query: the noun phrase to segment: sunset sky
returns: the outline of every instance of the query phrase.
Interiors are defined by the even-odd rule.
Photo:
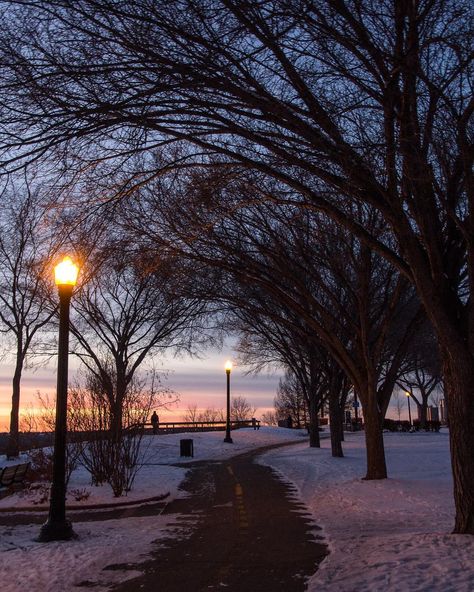
[[[180,403],[168,411],[159,411],[160,420],[180,420],[189,404],[197,404],[198,408],[214,407],[225,409],[226,379],[224,366],[227,359],[232,359],[231,349],[220,352],[207,352],[204,359],[178,358],[168,358],[163,361],[162,368],[170,372],[164,384],[180,394]],[[263,373],[258,376],[245,376],[243,369],[235,366],[231,375],[231,395],[245,396],[252,406],[257,407],[257,417],[267,410],[273,410],[273,402],[280,375],[270,375]],[[47,367],[39,368],[35,371],[25,371],[22,382],[21,407],[36,403],[36,394],[38,390],[43,394],[55,395],[56,375],[56,368],[52,364]],[[13,370],[11,365],[4,363],[0,365],[0,431],[8,431],[11,402],[11,382]],[[70,361],[70,380],[74,378],[77,366],[71,356]]]

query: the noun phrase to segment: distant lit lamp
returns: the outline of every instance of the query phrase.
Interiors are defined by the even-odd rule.
[[[53,465],[53,474],[50,501],[49,516],[47,522],[42,526],[38,540],[42,542],[57,540],[67,540],[76,536],[72,528],[71,522],[66,519],[65,511],[66,489],[66,449],[67,413],[68,359],[69,323],[69,310],[73,289],[76,283],[78,272],[78,268],[69,257],[65,257],[55,268],[55,282],[58,287],[59,298],[60,302],[59,319],[57,386],[56,412],[54,442]]]
[[[412,426],[411,407],[410,406],[410,394],[407,390],[406,393],[405,392],[408,401],[408,405],[409,421],[410,427],[412,427]]]
[[[225,368],[227,379],[227,401],[226,424],[226,434],[223,442],[229,443],[233,443],[230,433],[230,376],[232,368],[232,363],[229,359],[226,363]]]

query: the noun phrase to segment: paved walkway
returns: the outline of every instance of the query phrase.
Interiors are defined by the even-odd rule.
[[[160,541],[160,546],[145,563],[107,566],[107,570],[130,570],[142,572],[140,576],[125,581],[114,588],[114,592],[207,592],[218,589],[233,592],[301,592],[305,590],[307,578],[313,574],[328,552],[310,516],[289,485],[281,481],[271,468],[254,463],[255,457],[270,449],[283,446],[279,444],[252,451],[221,462],[196,462],[183,465],[190,470],[182,488],[190,495],[168,503],[163,499],[127,507],[77,511],[67,511],[72,522],[118,519],[141,516],[179,515],[174,521],[186,536]],[[0,514],[0,525],[44,523],[45,512]],[[95,582],[85,581],[84,587],[93,587]]]
[[[261,449],[222,462],[194,463],[183,488],[191,494],[188,498],[175,500],[165,507],[164,514],[181,514],[183,522],[194,524],[186,539],[173,539],[153,554],[150,560],[137,566],[108,566],[108,569],[139,569],[145,573],[114,588],[115,592],[150,592],[158,590],[165,592],[198,592],[220,589],[232,592],[299,592],[306,589],[305,580],[316,571],[319,563],[328,552],[317,533],[318,528],[312,522],[305,508],[296,498],[291,488],[280,480],[270,468],[254,463],[254,457],[262,453]]]

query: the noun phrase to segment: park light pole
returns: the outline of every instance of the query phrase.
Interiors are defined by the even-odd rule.
[[[226,363],[225,368],[227,379],[227,397],[226,404],[227,402],[226,409],[226,434],[223,442],[229,443],[233,443],[230,433],[230,376],[232,368],[232,363],[229,359]]]
[[[48,520],[42,526],[38,540],[42,542],[57,540],[68,540],[76,536],[72,528],[71,522],[66,519],[65,511],[66,493],[66,449],[67,413],[68,359],[69,325],[69,311],[72,294],[78,275],[78,268],[69,257],[65,257],[55,268],[55,282],[58,288],[60,305],[59,310],[59,327],[58,352],[56,410],[53,461],[53,473]]]
[[[409,417],[410,429],[412,426],[411,408],[410,406],[410,394],[407,390],[406,392],[406,396],[408,401],[408,409]]]

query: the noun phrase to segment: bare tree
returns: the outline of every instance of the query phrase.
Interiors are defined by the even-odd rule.
[[[25,406],[20,414],[19,423],[19,427],[21,432],[30,434],[34,432],[37,432],[40,424],[40,419],[35,411],[34,407],[31,402]]]
[[[122,403],[122,429],[119,435],[111,433],[114,409],[110,402],[109,395],[103,388],[102,383],[95,374],[87,371],[82,383],[70,389],[70,404],[68,422],[70,442],[67,450],[75,452],[77,457],[91,474],[93,484],[109,483],[115,496],[120,496],[131,489],[136,476],[143,464],[144,454],[142,447],[142,440],[144,433],[144,426],[150,413],[151,409],[166,405],[170,392],[161,386],[160,377],[155,373],[138,376],[136,373],[128,384]]]
[[[264,425],[271,426],[276,426],[278,422],[277,414],[275,412],[271,411],[267,411],[262,413],[261,417],[261,421]]]
[[[284,378],[280,379],[277,389],[277,393],[274,400],[274,404],[276,415],[279,419],[284,419],[291,415],[293,425],[298,428],[305,427],[308,423],[308,411],[306,403],[300,384],[295,375],[287,371]]]
[[[48,222],[48,208],[42,202],[39,191],[33,189],[27,181],[8,186],[3,193],[4,205],[0,212],[0,330],[5,336],[4,347],[14,360],[14,372],[12,382],[12,400],[9,438],[7,446],[7,458],[17,457],[19,453],[19,415],[22,371],[33,354],[33,348],[38,345],[38,338],[55,315],[55,308],[51,303],[50,296],[51,282],[49,278],[55,248]]]
[[[256,411],[256,407],[253,407],[244,396],[239,395],[231,398],[231,405],[230,412],[232,421],[243,421],[252,419],[255,415]]]
[[[78,419],[84,415],[84,410],[80,411],[74,396],[74,389],[72,389],[72,396],[67,409],[67,423],[66,446],[65,452],[66,456],[66,463],[65,484],[67,485],[74,470],[79,466],[84,447],[84,433],[80,433],[83,427]],[[56,401],[47,394],[37,391],[36,396],[36,401],[39,408],[39,411],[36,417],[36,425],[40,430],[45,432],[54,433],[56,424]],[[50,472],[50,481],[52,478],[53,455],[50,449],[39,455],[39,458],[43,460],[48,467],[48,472]]]
[[[221,161],[237,162],[277,178],[305,196],[307,201],[376,249],[415,285],[439,340],[449,412],[456,509],[455,532],[474,534],[474,412],[473,269],[474,249],[472,117],[474,109],[472,81],[472,3],[467,0],[433,0],[429,3],[356,0],[277,0],[263,3],[220,0],[211,3],[182,0],[151,4],[143,0],[121,5],[111,1],[83,0],[78,3],[11,0],[0,46],[4,165],[17,166],[63,147],[66,157],[77,154],[81,163],[120,157],[127,164],[131,149],[149,154],[160,145],[169,149],[171,140],[196,146],[174,162],[177,167],[203,161],[205,153],[220,154]],[[373,205],[383,216],[397,240],[395,246],[386,243],[385,237],[372,233],[340,207],[345,200]],[[150,157],[143,168],[134,170],[129,179],[142,180],[167,168]]]
[[[217,409],[214,407],[208,407],[202,411],[198,415],[198,421],[203,422],[220,422],[225,421],[225,417],[223,409]]]
[[[225,421],[224,411],[222,409],[213,407],[208,407],[200,411],[196,404],[189,404],[187,407],[186,412],[184,416],[184,421],[191,422],[218,422]]]
[[[401,394],[400,390],[396,389],[398,390],[394,390],[392,395],[391,400],[394,403],[397,414],[398,420],[399,422],[401,419],[401,415],[402,411],[405,406],[405,401],[406,397],[405,397]]]
[[[239,330],[240,339],[236,346],[242,364],[247,367],[249,372],[256,373],[274,366],[288,368],[298,382],[299,388],[305,401],[308,414],[308,424],[310,436],[310,447],[320,447],[318,423],[318,413],[326,388],[325,377],[321,369],[321,360],[324,356],[319,343],[298,316],[287,307],[262,289],[258,290],[255,284],[249,289],[248,285],[238,290],[235,285],[231,291],[232,317],[230,324]]]
[[[100,383],[109,400],[110,411],[111,433],[119,439],[123,426],[123,406],[129,386],[138,370],[147,359],[158,352],[183,350],[192,351],[197,330],[202,343],[205,330],[202,321],[205,310],[204,305],[186,294],[186,282],[190,280],[180,276],[179,269],[174,268],[173,263],[162,259],[152,272],[143,267],[143,262],[113,251],[112,246],[109,250],[106,266],[98,270],[73,301],[71,331],[76,340],[72,350]]]
[[[186,422],[196,422],[198,419],[198,409],[197,404],[189,404],[186,409],[183,419]]]
[[[416,328],[424,319],[418,299],[407,281],[392,266],[349,233],[318,212],[302,211],[298,204],[278,203],[281,187],[271,186],[274,204],[249,204],[249,196],[260,189],[246,174],[242,180],[235,171],[230,181],[207,174],[201,182],[195,177],[192,186],[187,185],[187,205],[179,201],[180,193],[173,198],[167,191],[171,203],[167,234],[183,247],[188,256],[209,266],[220,268],[224,281],[219,285],[220,299],[231,304],[237,316],[247,315],[249,325],[277,350],[277,335],[283,334],[288,342],[288,330],[299,335],[307,347],[306,360],[318,359],[310,354],[320,342],[354,386],[363,405],[367,454],[367,479],[385,478],[387,474],[383,444],[382,423],[395,384]],[[354,216],[364,220],[365,228],[384,234],[387,228],[375,210],[357,207]],[[308,376],[314,375],[313,385],[317,384],[317,370],[310,365]],[[166,199],[160,194],[160,204]]]
[[[420,423],[420,427],[424,428],[426,424],[428,403],[429,399],[441,385],[442,381],[442,374],[437,343],[434,338],[431,326],[427,325],[421,328],[413,344],[411,355],[407,370],[397,381],[399,386],[406,391],[409,391],[419,410]]]

